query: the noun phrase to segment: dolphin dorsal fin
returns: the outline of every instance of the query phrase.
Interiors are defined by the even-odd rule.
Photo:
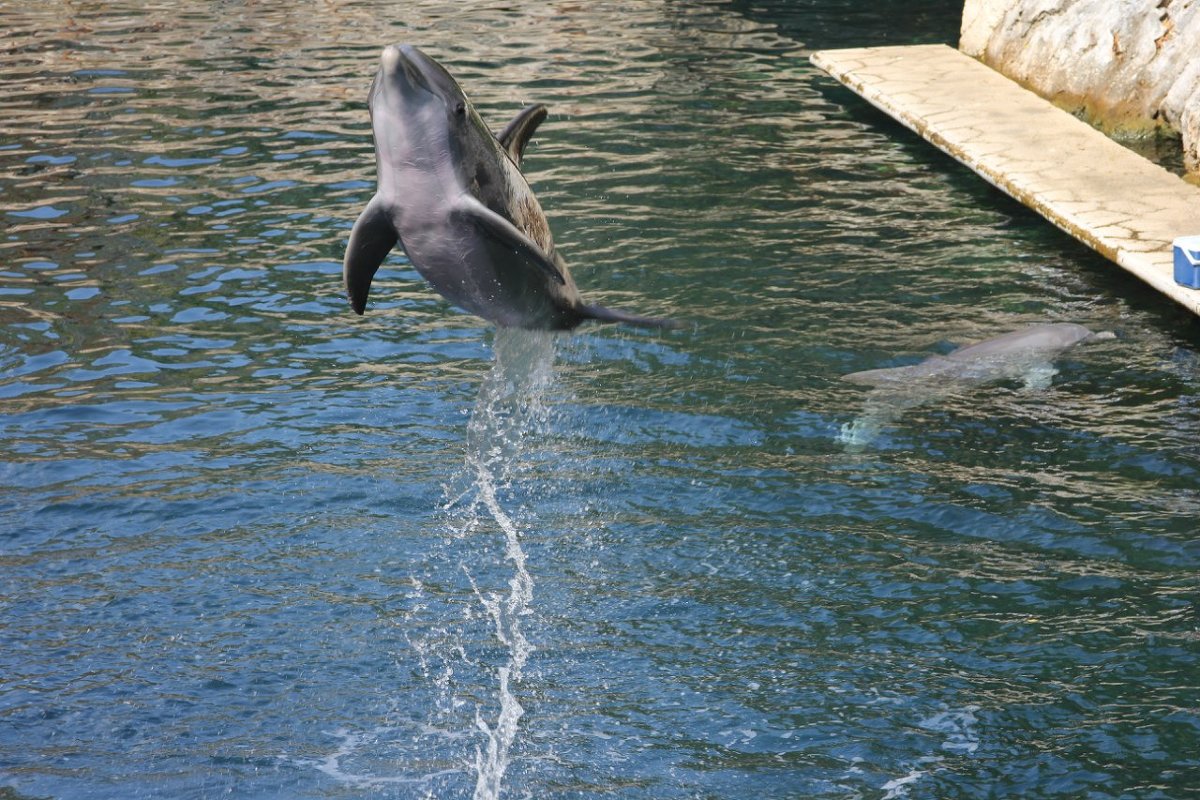
[[[548,113],[547,107],[542,104],[533,104],[526,107],[511,120],[497,137],[501,145],[509,154],[515,163],[520,166],[526,146],[537,128],[546,117]]]

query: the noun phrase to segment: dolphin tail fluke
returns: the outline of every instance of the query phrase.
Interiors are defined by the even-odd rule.
[[[623,323],[645,328],[662,329],[677,329],[682,327],[681,323],[670,319],[645,317],[617,310],[595,305],[581,305],[578,310],[583,318],[595,320],[606,323]]]
[[[884,368],[855,372],[841,376],[842,380],[864,386],[880,386],[898,382],[903,372],[897,372],[897,369],[903,370],[903,368]]]
[[[373,276],[399,238],[396,229],[377,194],[368,204],[355,223],[348,242],[343,265],[343,276],[346,293],[352,308],[356,314],[363,315]]]

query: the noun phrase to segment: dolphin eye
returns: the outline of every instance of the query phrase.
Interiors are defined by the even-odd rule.
[[[466,110],[466,106],[464,102],[460,101],[455,105],[454,111],[458,115],[464,115]]]

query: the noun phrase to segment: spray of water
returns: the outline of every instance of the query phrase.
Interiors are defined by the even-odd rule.
[[[478,711],[475,723],[487,738],[486,747],[476,751],[475,766],[477,779],[474,795],[475,800],[492,800],[499,797],[502,779],[508,764],[509,751],[518,731],[518,723],[524,711],[512,689],[512,682],[520,682],[523,668],[533,648],[520,627],[521,616],[527,613],[533,598],[533,582],[525,563],[525,555],[520,544],[520,534],[513,520],[504,512],[495,496],[494,477],[485,465],[479,463],[477,476],[480,500],[504,533],[507,559],[513,564],[514,573],[509,583],[509,595],[484,594],[475,586],[476,595],[492,620],[496,637],[508,650],[508,663],[498,669],[500,711],[496,722],[490,726]]]
[[[860,452],[877,439],[886,427],[900,418],[904,412],[921,404],[922,399],[880,390],[873,390],[868,395],[862,411],[852,422],[842,425],[837,440],[844,445],[847,452]]]
[[[382,788],[424,798],[463,796],[473,778],[475,800],[499,800],[525,711],[520,701],[522,681],[534,647],[523,627],[533,613],[534,585],[522,544],[534,519],[518,499],[536,477],[537,446],[551,419],[546,400],[554,378],[555,337],[548,333],[498,329],[494,342],[495,363],[481,386],[467,426],[465,465],[448,487],[440,543],[432,540],[411,579],[406,612],[394,620],[407,647],[414,678],[388,724],[366,731],[340,730],[333,734],[341,744],[325,758],[295,760],[318,769],[340,783],[374,790]],[[381,769],[402,764],[407,775],[380,775]],[[456,581],[464,576],[469,590]]]
[[[513,570],[507,593],[482,591],[468,572],[475,595],[491,621],[494,635],[507,651],[507,662],[496,670],[500,710],[495,720],[489,723],[477,709],[475,723],[486,741],[476,752],[474,765],[476,777],[474,800],[498,800],[523,711],[513,687],[521,682],[525,665],[534,648],[522,630],[521,619],[531,611],[534,583],[527,569],[518,522],[503,507],[498,493],[514,480],[522,465],[526,438],[546,420],[545,394],[553,375],[554,340],[550,334],[499,329],[495,342],[496,363],[484,383],[468,426],[467,466],[473,479],[474,503],[499,529],[504,538],[504,553]]]

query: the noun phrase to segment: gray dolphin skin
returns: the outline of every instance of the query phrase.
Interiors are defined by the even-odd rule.
[[[670,320],[648,318],[584,303],[562,258],[556,250],[546,217],[519,167],[527,142],[546,115],[545,106],[533,105],[520,112],[497,137],[485,125],[454,78],[443,67],[413,45],[386,46],[368,96],[376,154],[377,191],[353,226],[342,269],[348,299],[355,313],[363,314],[373,277],[390,250],[398,244],[421,275],[452,304],[503,327],[568,331],[588,319],[658,328],[676,327]]]
[[[856,372],[843,376],[843,380],[858,384],[879,387],[920,384],[930,381],[948,381],[962,383],[985,383],[999,380],[1021,378],[1036,380],[1037,368],[1047,366],[1054,357],[1079,343],[1095,339],[1108,339],[1114,336],[1111,332],[1094,333],[1084,326],[1071,323],[1051,323],[1032,326],[959,348],[946,355],[933,356],[915,365]]]
[[[959,348],[946,355],[932,356],[914,365],[857,372],[842,376],[848,382],[871,387],[861,414],[842,428],[838,439],[851,450],[861,449],[878,436],[884,426],[896,420],[905,412],[974,387],[1004,380],[1021,380],[1026,390],[1047,389],[1056,372],[1052,361],[1068,349],[1084,342],[1115,338],[1112,332],[1094,333],[1084,326],[1070,323],[1052,323],[1035,325]]]

